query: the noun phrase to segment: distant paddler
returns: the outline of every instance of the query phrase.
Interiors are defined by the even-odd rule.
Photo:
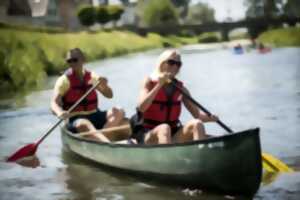
[[[267,53],[271,51],[271,48],[270,47],[266,47],[261,41],[258,45],[258,49],[257,49],[259,53],[263,53],[261,54]]]
[[[244,53],[243,46],[242,48],[241,44],[236,44],[238,45],[234,46],[233,50],[235,54],[243,54]]]

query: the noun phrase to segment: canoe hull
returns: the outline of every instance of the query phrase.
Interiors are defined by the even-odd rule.
[[[260,184],[262,171],[261,153],[259,137],[259,129],[255,129],[233,134],[200,141],[181,144],[157,145],[148,145],[150,146],[136,145],[131,146],[127,145],[99,143],[77,137],[63,128],[61,128],[63,144],[72,152],[85,158],[104,165],[130,172],[132,174],[142,175],[149,178],[154,179],[164,180],[187,187],[208,188],[213,189],[232,194],[240,194],[253,195],[258,189]]]

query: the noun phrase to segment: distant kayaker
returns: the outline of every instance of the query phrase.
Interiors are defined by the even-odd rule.
[[[260,50],[266,49],[265,48],[265,47],[263,43],[259,43],[258,48]]]
[[[67,127],[70,131],[75,133],[77,132],[94,131],[97,129],[106,128],[119,125],[123,121],[124,115],[124,111],[121,109],[113,108],[107,111],[105,111],[98,109],[98,99],[96,91],[98,91],[107,98],[113,98],[113,92],[111,88],[108,84],[108,80],[104,77],[98,75],[84,68],[85,57],[82,51],[78,48],[75,48],[68,51],[66,58],[66,61],[69,66],[65,73],[58,78],[55,84],[53,97],[51,101],[51,109],[59,118],[66,119],[68,118],[67,123]],[[80,98],[84,94],[98,81],[100,82],[98,86],[70,113],[66,111],[77,102]],[[89,137],[104,142],[109,142],[108,138],[101,134],[87,136]]]
[[[243,54],[244,53],[243,46],[242,48],[241,44],[237,44],[236,47],[235,45],[233,49],[235,54]]]
[[[266,47],[263,43],[259,43],[258,48],[259,49],[257,49],[260,54],[263,54],[271,52],[271,48],[270,47]]]
[[[170,49],[165,51],[160,55],[154,72],[148,77],[146,77],[143,83],[139,98],[138,110],[141,114],[143,119],[143,129],[136,134],[136,138],[139,143],[152,144],[164,144],[173,142],[177,143],[207,138],[203,123],[211,121],[217,121],[218,119],[214,114],[210,117],[202,112],[192,103],[181,94],[173,85],[169,83],[169,80],[174,80],[178,87],[182,88],[186,93],[190,94],[188,90],[181,81],[175,78],[181,68],[182,64],[181,57],[178,51],[174,49]],[[195,119],[189,121],[184,125],[182,125],[179,119],[181,111],[182,102]]]

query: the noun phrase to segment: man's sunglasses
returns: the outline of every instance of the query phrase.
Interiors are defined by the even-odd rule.
[[[178,65],[176,66],[181,67],[182,63],[181,61],[178,61],[170,59],[168,61],[167,59],[167,64],[172,65]]]
[[[67,63],[77,63],[78,62],[78,58],[71,58],[67,60]]]

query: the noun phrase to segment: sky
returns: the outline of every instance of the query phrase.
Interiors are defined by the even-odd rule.
[[[209,6],[215,9],[215,17],[217,21],[224,21],[228,16],[232,18],[235,21],[241,19],[245,17],[246,8],[243,4],[244,0],[191,0],[192,3],[196,3],[200,1],[201,2],[208,3]]]

